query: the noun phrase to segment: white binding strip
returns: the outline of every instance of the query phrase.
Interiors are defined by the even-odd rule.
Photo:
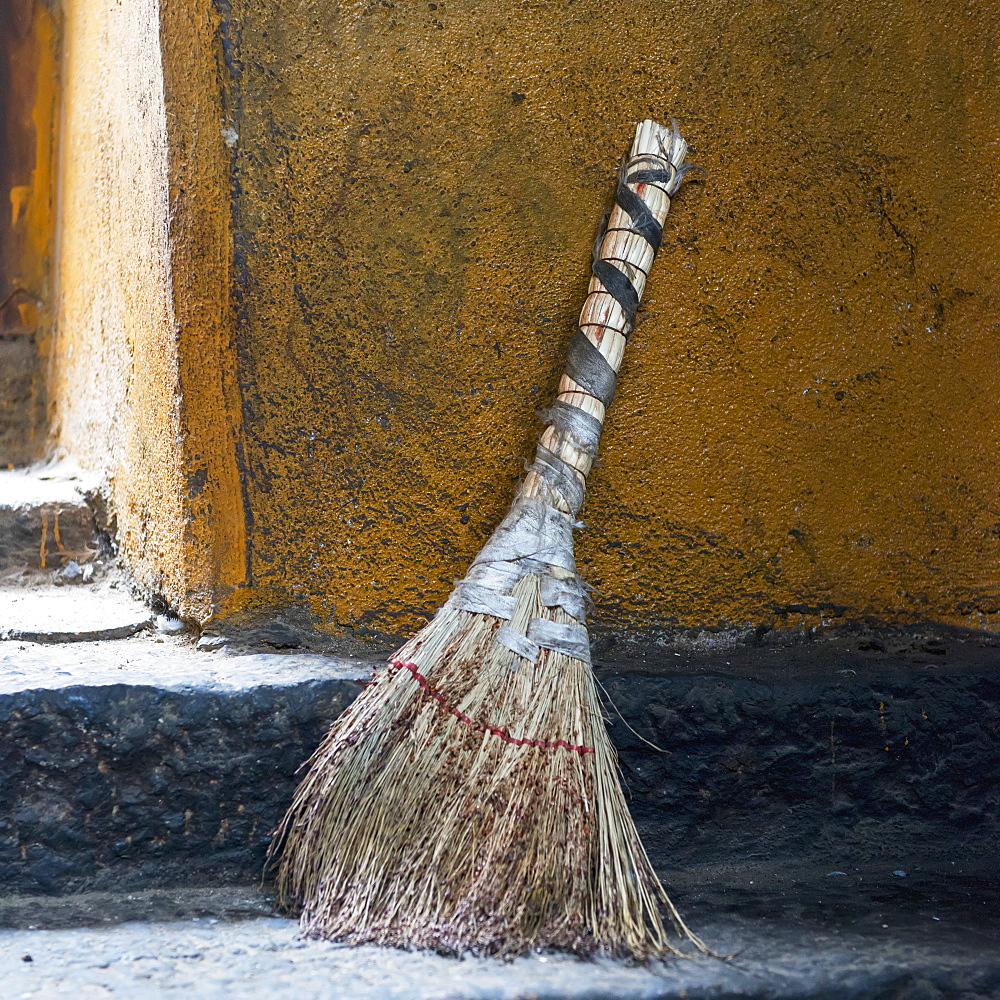
[[[590,663],[590,648],[589,637],[586,627],[579,625],[558,623],[539,618],[530,619],[527,638],[539,646]]]
[[[495,638],[496,642],[532,663],[536,662],[541,648],[534,642],[517,632],[509,626],[502,626],[497,632]]]
[[[462,610],[491,615],[501,619],[509,620],[513,615],[516,605],[516,597],[499,593],[491,589],[471,583],[461,583],[452,594],[450,602],[454,606]]]
[[[475,559],[473,566],[483,563],[513,562],[530,559],[575,572],[573,553],[572,530],[576,522],[559,511],[534,498],[518,501]]]
[[[585,622],[585,600],[582,584],[576,576],[564,581],[550,576],[546,576],[541,579],[541,602],[548,607],[561,607],[572,617],[581,623]]]
[[[486,562],[474,563],[470,568],[464,580],[458,585],[473,584],[485,589],[502,593],[510,593],[516,583],[525,573],[525,569],[516,562]]]

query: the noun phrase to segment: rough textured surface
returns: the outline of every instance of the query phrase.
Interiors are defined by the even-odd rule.
[[[54,230],[54,196],[53,171],[58,94],[57,51],[58,15],[54,4],[32,0],[9,0],[0,7],[0,467],[26,464],[41,456],[45,441],[45,361],[49,346],[52,291],[50,277]]]
[[[994,765],[1000,720],[995,645],[974,635],[923,631],[834,636],[810,643],[759,646],[676,658],[669,649],[624,655],[601,668],[603,683],[634,732],[618,722],[613,729],[631,802],[651,854],[672,888],[682,871],[730,857],[789,865],[808,854],[837,869],[846,864],[939,869],[957,854],[968,862],[994,856],[1000,841],[1000,781]],[[14,643],[0,644],[7,680],[0,690],[0,767],[5,793],[0,812],[0,879],[25,893],[185,883],[194,871],[205,880],[252,879],[260,873],[269,834],[289,803],[297,768],[315,749],[329,722],[352,700],[371,667],[362,660],[295,654],[236,656],[191,652],[175,639],[159,644],[151,637],[106,644],[77,644],[72,651]],[[655,741],[666,753],[645,746],[639,736]]]
[[[987,628],[997,625],[1000,545],[992,458],[998,439],[997,216],[982,210],[999,196],[996,31],[1000,8],[914,0],[869,3],[594,3],[287,3],[221,2],[235,171],[240,349],[252,581],[263,601],[307,600],[320,622],[403,630],[437,607],[505,509],[536,430],[531,415],[551,394],[586,282],[593,228],[609,204],[613,172],[637,117],[676,115],[708,175],[684,188],[673,213],[613,406],[578,549],[588,580],[599,588],[597,623],[649,627],[780,624],[867,615],[933,618]]]
[[[100,528],[86,495],[96,484],[75,466],[60,464],[35,466],[25,469],[0,471],[0,580],[12,571],[57,569],[72,560],[82,563],[92,560],[100,549]]]
[[[927,628],[901,631],[886,629],[844,630],[803,643],[744,645],[714,653],[644,649],[606,651],[599,677],[623,720],[612,713],[612,736],[619,749],[631,806],[639,819],[657,829],[669,829],[668,855],[680,864],[708,857],[721,840],[741,855],[795,856],[805,843],[820,854],[850,849],[859,858],[891,857],[893,851],[987,857],[1000,846],[1000,773],[994,765],[1000,740],[1000,648],[993,639],[956,630]]]
[[[183,694],[197,691],[222,695],[251,691],[259,687],[296,685],[342,679],[368,679],[374,664],[369,656],[340,657],[306,653],[253,652],[230,655],[228,648],[211,653],[194,647],[192,636],[163,636],[153,632],[132,637],[126,642],[86,642],[55,646],[13,641],[0,644],[0,693],[10,695],[33,690],[50,691],[70,687],[138,686]]]
[[[1000,986],[996,935],[979,928],[971,932],[932,924],[905,932],[860,933],[811,925],[732,918],[714,921],[709,931],[720,946],[745,952],[729,963],[706,959],[643,967],[603,961],[587,962],[561,955],[533,956],[508,964],[482,959],[457,960],[367,947],[349,948],[298,939],[292,921],[265,918],[230,925],[207,919],[182,923],[136,923],[90,930],[0,932],[0,955],[9,996],[24,998],[182,996],[197,998],[229,997],[295,1000],[624,1000],[756,998],[777,1000],[989,1000]]]
[[[12,642],[0,645],[7,667],[16,669],[19,661],[27,676],[0,697],[0,766],[5,792],[0,821],[0,881],[10,889],[51,892],[77,888],[185,882],[194,871],[206,879],[260,874],[269,835],[291,798],[297,768],[317,745],[328,724],[352,700],[369,669],[359,663],[288,656],[213,659],[213,653],[157,658],[147,640],[137,639],[134,652],[126,648],[94,657],[97,669],[86,687],[56,659],[50,661],[50,683],[28,690],[23,682],[49,650]]]
[[[60,175],[60,296],[50,389],[56,450],[100,474],[117,524],[117,542],[136,581],[148,594],[159,594],[186,616],[206,620],[241,577],[245,560],[242,505],[232,429],[239,407],[226,401],[229,323],[228,286],[232,248],[214,56],[204,37],[207,13],[200,2],[159,3],[155,0],[113,5],[71,0],[63,5],[63,97],[66,108]],[[161,48],[161,29],[169,41]]]
[[[681,195],[623,373],[578,552],[588,580],[599,589],[597,625],[649,629],[723,625],[737,629],[869,616],[997,627],[1000,543],[991,458],[997,442],[997,216],[997,125],[996,2],[968,9],[940,0],[882,0],[874,4],[692,3],[426,4],[174,0],[114,6],[76,0],[65,4],[61,334],[53,380],[59,446],[106,475],[125,554],[139,583],[196,619],[304,606],[322,628],[364,627],[400,634],[437,606],[507,506],[535,431],[530,411],[549,400],[585,284],[592,230],[609,201],[612,173],[637,117],[677,115],[708,173]]]
[[[194,887],[184,886],[122,892],[81,892],[65,895],[32,895],[8,894],[0,899],[0,929],[53,929],[108,925],[134,921],[188,920],[202,918],[235,920],[274,915],[275,897],[258,884],[214,887]]]
[[[123,684],[101,688],[77,688],[4,698],[0,714],[4,743],[0,756],[6,799],[0,824],[0,878],[8,890],[45,891],[180,882],[190,879],[251,878],[262,871],[269,836],[291,799],[297,768],[318,744],[328,724],[350,701],[358,688],[353,681],[311,681],[288,689],[275,685],[226,695],[208,691],[168,692]]]

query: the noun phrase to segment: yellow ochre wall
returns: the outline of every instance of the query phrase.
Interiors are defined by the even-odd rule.
[[[228,159],[219,132],[218,72],[214,55],[215,24],[198,5],[139,0],[118,4],[63,0],[63,117],[60,158],[57,334],[49,385],[54,450],[104,474],[121,550],[138,585],[148,594],[161,594],[186,616],[204,621],[245,577],[245,531],[236,461],[235,428],[239,406],[233,378]]]
[[[596,624],[637,628],[790,626],[870,616],[1000,627],[998,260],[998,3],[962,6],[946,0],[856,3],[441,0],[437,3],[228,0],[164,0],[157,37],[155,0],[116,6],[71,0],[66,103],[72,110],[63,159],[62,341],[91,353],[86,363],[62,361],[61,439],[66,449],[111,462],[125,552],[139,577],[198,618],[305,603],[321,627],[407,631],[436,608],[505,510],[539,428],[532,413],[551,398],[587,282],[591,241],[637,118],[676,116],[703,172],[677,198],[623,369],[577,543],[581,570],[597,590]]]
[[[998,260],[998,7],[935,0],[887,2],[473,2],[403,3],[234,0],[226,28],[237,195],[237,280],[252,583],[279,599],[306,599],[322,621],[406,630],[439,604],[504,511],[538,429],[532,412],[551,397],[586,284],[593,231],[611,196],[614,171],[638,117],[677,117],[704,172],[678,198],[624,365],[577,544],[582,572],[597,588],[595,622],[630,627],[785,625],[864,616],[925,618],[995,629],[1000,623]]]

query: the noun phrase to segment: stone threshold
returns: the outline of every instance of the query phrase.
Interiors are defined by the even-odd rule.
[[[704,922],[698,929],[718,947],[735,956],[726,961],[700,957],[643,965],[599,959],[589,961],[562,954],[533,954],[508,963],[482,958],[451,959],[436,955],[301,939],[294,921],[250,915],[236,922],[207,918],[161,922],[145,920],[67,930],[0,930],[0,955],[8,995],[33,1000],[65,995],[180,996],[191,998],[239,997],[243,1000],[385,1000],[525,1000],[736,1000],[984,1000],[1000,991],[1000,960],[995,937],[944,927],[879,930],[827,928],[800,921],[776,921],[725,914]]]

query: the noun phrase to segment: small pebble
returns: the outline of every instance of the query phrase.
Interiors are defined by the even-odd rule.
[[[83,582],[84,570],[75,560],[70,560],[64,567],[55,574],[54,581],[57,586],[68,584],[73,584]]]

